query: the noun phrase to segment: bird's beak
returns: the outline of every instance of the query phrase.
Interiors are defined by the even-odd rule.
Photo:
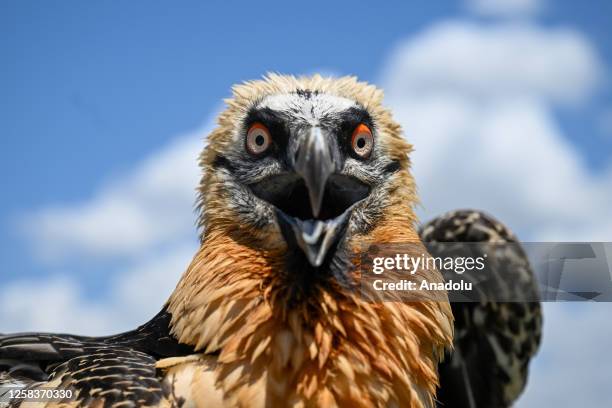
[[[325,137],[320,127],[316,126],[309,129],[303,138],[296,154],[294,168],[297,174],[302,177],[308,190],[310,204],[315,218],[319,216],[323,199],[326,184],[330,175],[334,172],[335,168],[329,144],[325,139]]]
[[[303,130],[295,140],[293,146],[290,150],[288,160],[294,171],[270,177],[250,186],[255,195],[275,206],[278,223],[282,233],[289,246],[299,247],[312,266],[318,267],[322,265],[330,251],[344,234],[351,210],[357,202],[365,198],[369,193],[369,187],[355,178],[339,174],[335,171],[340,167],[340,153],[334,136],[317,126]]]
[[[310,263],[314,266],[320,266],[329,250],[345,227],[347,216],[346,212],[331,220],[321,220],[317,219],[320,215],[327,182],[335,170],[335,166],[332,156],[331,147],[328,140],[320,127],[314,126],[301,135],[297,151],[294,156],[294,170],[303,180],[307,189],[310,206],[314,219],[302,220],[298,218],[288,216],[281,211],[278,217],[284,230],[285,235],[290,241],[295,238],[295,243],[301,248]]]

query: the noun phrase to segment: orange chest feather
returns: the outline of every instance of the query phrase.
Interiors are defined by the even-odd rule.
[[[449,313],[441,303],[404,304],[399,302],[371,303],[363,301],[358,294],[343,291],[335,286],[316,288],[309,296],[309,300],[289,308],[277,294],[271,284],[281,265],[280,247],[277,265],[270,261],[274,254],[265,254],[239,245],[228,238],[223,238],[215,245],[206,245],[199,252],[168,302],[168,308],[172,315],[173,332],[181,341],[195,346],[198,351],[214,356],[216,363],[212,371],[215,385],[227,403],[237,403],[244,398],[262,395],[266,404],[291,401],[313,404],[363,406],[382,405],[427,406],[432,400],[437,382],[436,367],[442,349],[450,343]]]

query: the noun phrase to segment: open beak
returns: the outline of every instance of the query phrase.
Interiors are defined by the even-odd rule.
[[[340,156],[335,143],[330,142],[333,135],[328,135],[320,127],[312,127],[302,134],[294,153],[289,161],[293,164],[293,172],[273,176],[250,186],[255,195],[276,207],[277,219],[284,237],[288,244],[297,246],[303,251],[310,264],[316,267],[321,266],[329,252],[344,234],[351,211],[355,204],[368,196],[370,188],[356,178],[335,173]]]

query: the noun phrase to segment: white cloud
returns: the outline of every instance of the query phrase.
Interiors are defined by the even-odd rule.
[[[28,214],[23,219],[22,229],[33,243],[39,254],[48,259],[69,257],[73,255],[105,257],[133,255],[146,251],[156,246],[175,242],[177,238],[195,237],[194,217],[195,189],[198,183],[200,174],[197,164],[197,157],[203,146],[204,130],[178,138],[140,163],[128,173],[99,188],[92,198],[82,203],[49,206]]]
[[[528,97],[542,99],[546,102],[575,103],[589,96],[603,74],[598,56],[590,43],[581,33],[569,28],[547,29],[532,25],[511,23],[488,25],[452,21],[434,25],[413,39],[402,43],[394,52],[384,75],[392,86],[386,88],[390,95],[410,95],[416,97],[423,93],[429,94],[433,92],[459,94],[463,96],[489,98]]]
[[[413,165],[426,218],[459,207],[472,207],[486,209],[509,224],[526,239],[573,240],[609,240],[612,236],[612,224],[608,216],[612,203],[612,177],[606,173],[598,175],[590,174],[576,151],[561,134],[546,106],[532,101],[492,101],[488,104],[482,104],[458,97],[422,96],[417,100],[407,99],[393,102],[396,116],[404,126],[408,138],[415,146]]]
[[[96,297],[95,301],[84,290],[77,274],[69,273],[56,274],[42,280],[38,279],[21,280],[4,284],[0,289],[0,332],[44,331],[91,335],[106,335],[132,329],[145,322],[159,311],[170,294],[196,251],[196,243],[180,241],[164,252],[152,251],[138,259],[126,263],[114,273],[109,275],[106,282],[108,295],[103,299]]]
[[[106,309],[105,305],[86,302],[77,283],[65,276],[50,277],[43,280],[37,279],[22,280],[15,282],[5,283],[0,290],[0,320],[2,324],[0,331],[6,333],[36,330],[37,331],[61,331],[89,334],[94,333],[103,334],[104,330],[112,327],[111,320],[113,316]]]
[[[416,150],[413,156],[414,170],[427,218],[457,207],[476,207],[488,210],[509,224],[526,239],[573,240],[609,240],[612,236],[612,222],[608,217],[612,202],[612,173],[591,174],[576,150],[562,134],[551,111],[558,102],[587,100],[600,80],[598,73],[604,70],[594,49],[583,36],[570,30],[544,29],[522,25],[481,26],[470,23],[448,22],[434,26],[398,47],[391,57],[382,81],[387,93],[387,100]]]
[[[126,319],[124,316],[124,326],[120,330],[126,330],[140,324],[157,313],[173,291],[181,276],[186,269],[197,249],[197,242],[178,242],[172,247],[163,252],[153,255],[149,253],[134,263],[125,271],[119,273],[113,283],[114,291],[113,302],[117,310],[123,310],[129,313]]]
[[[467,0],[466,3],[467,9],[478,15],[496,17],[525,17],[534,15],[541,11],[545,5],[545,0]]]

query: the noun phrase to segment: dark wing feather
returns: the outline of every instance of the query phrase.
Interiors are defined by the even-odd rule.
[[[471,210],[462,210],[446,214],[423,226],[420,232],[421,238],[433,256],[442,256],[441,252],[449,249],[448,243],[477,243],[495,242],[499,244],[493,253],[487,248],[487,268],[488,282],[474,286],[475,292],[471,302],[452,302],[452,308],[455,319],[454,351],[447,354],[439,369],[441,383],[438,398],[440,407],[474,408],[479,407],[495,408],[511,406],[523,390],[527,379],[529,361],[536,352],[540,343],[542,318],[536,282],[528,260],[516,238],[504,225],[482,212]],[[451,272],[444,277],[450,279],[455,273]],[[499,299],[514,300],[511,302],[503,302]]]
[[[98,339],[106,344],[118,345],[146,353],[158,358],[182,356],[194,353],[194,348],[183,343],[179,343],[176,339],[170,332],[170,328],[171,314],[164,308],[155,317],[145,324],[132,331],[113,336],[100,338]]]
[[[50,383],[65,389],[72,389],[75,393],[77,402],[83,406],[88,406],[94,401],[103,401],[104,406],[110,407],[119,402],[125,402],[129,406],[155,405],[168,393],[163,390],[155,368],[155,363],[160,358],[193,354],[193,348],[178,342],[169,331],[170,315],[165,309],[147,323],[132,331],[113,336],[103,337],[89,337],[60,334],[28,333],[0,336],[0,385],[9,385],[13,384],[33,388]]]

